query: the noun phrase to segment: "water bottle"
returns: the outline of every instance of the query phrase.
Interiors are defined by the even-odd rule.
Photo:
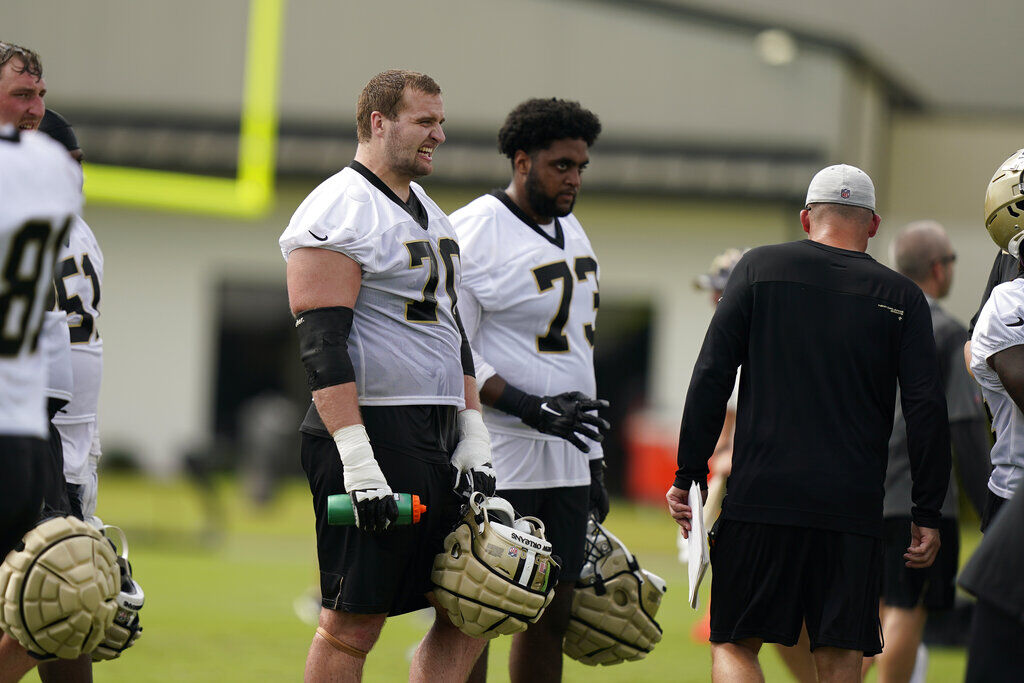
[[[405,525],[418,523],[427,507],[421,503],[418,495],[405,493],[393,493],[393,497],[398,507],[398,518],[392,523],[398,525]],[[355,524],[355,516],[350,494],[336,494],[328,497],[328,524],[346,526]]]

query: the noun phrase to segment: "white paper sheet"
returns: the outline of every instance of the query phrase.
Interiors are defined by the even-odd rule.
[[[690,606],[696,611],[700,605],[698,592],[701,582],[705,575],[710,563],[710,556],[706,530],[704,523],[703,503],[700,489],[697,482],[693,482],[688,493],[688,503],[691,508],[692,516],[691,521],[692,525],[687,542],[689,585],[689,598]]]

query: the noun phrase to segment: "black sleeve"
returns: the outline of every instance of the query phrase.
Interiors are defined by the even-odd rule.
[[[673,485],[686,490],[694,480],[704,487],[708,474],[708,463],[722,430],[729,398],[734,388],[737,369],[745,357],[749,335],[752,300],[752,289],[744,258],[737,265],[712,318],[692,374],[684,405],[677,456],[678,468]]]
[[[956,468],[964,491],[971,504],[980,517],[983,512],[988,493],[987,485],[991,471],[990,450],[991,444],[988,423],[984,418],[950,422],[950,431],[953,450],[956,456]]]
[[[967,373],[963,360],[963,345],[969,338],[965,329],[949,321],[936,326],[935,333],[947,404],[954,464],[965,494],[980,517],[987,497],[987,484],[991,470],[990,456],[991,436],[978,383]]]
[[[456,305],[453,309],[455,320],[461,335],[461,345],[460,349],[461,359],[464,375],[470,376],[475,378],[475,367],[473,359],[471,347],[462,322]]]
[[[985,289],[978,308],[971,320],[968,335],[971,338],[982,309],[989,298],[994,287],[1016,278],[1019,271],[1018,260],[999,250],[993,263]]]
[[[902,406],[907,426],[907,437],[912,481],[913,521],[920,526],[937,528],[951,470],[950,439],[948,415],[933,333],[930,312],[923,295],[919,293],[908,306],[905,326],[900,346],[899,379]]]

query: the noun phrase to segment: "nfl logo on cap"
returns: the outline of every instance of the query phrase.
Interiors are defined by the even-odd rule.
[[[860,169],[849,165],[840,164],[827,167],[816,173],[809,184],[805,205],[809,206],[815,203],[825,203],[842,204],[864,208],[874,212],[875,208],[875,189],[869,176]]]

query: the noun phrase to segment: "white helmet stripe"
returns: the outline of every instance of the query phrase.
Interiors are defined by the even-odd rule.
[[[536,558],[536,551],[531,549],[526,552],[524,557],[519,566],[517,581],[520,585],[528,587],[531,583],[533,578],[533,570]]]

